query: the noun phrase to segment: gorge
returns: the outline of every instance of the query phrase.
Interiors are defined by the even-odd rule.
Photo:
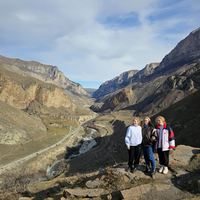
[[[141,119],[147,115],[151,117],[153,123],[157,115],[163,115],[174,131],[177,149],[170,155],[172,162],[166,182],[162,176],[157,176],[159,181],[179,194],[181,198],[190,198],[198,196],[199,165],[200,159],[199,153],[200,137],[199,133],[200,107],[199,94],[200,82],[200,27],[192,32],[184,39],[159,63],[155,62],[148,64],[141,70],[131,70],[103,83],[93,94],[93,98],[84,89],[81,85],[69,80],[56,66],[44,65],[34,61],[25,61],[18,59],[12,59],[0,56],[0,174],[0,198],[8,199],[14,196],[13,188],[6,188],[6,179],[4,175],[8,175],[12,171],[20,169],[32,169],[36,173],[43,172],[41,179],[47,176],[47,172],[51,172],[44,183],[42,181],[30,182],[24,192],[20,187],[16,190],[19,198],[28,193],[39,199],[46,199],[45,195],[50,191],[56,190],[50,196],[55,199],[65,198],[62,193],[65,186],[74,189],[78,184],[78,188],[89,189],[87,181],[102,183],[102,179],[106,185],[97,187],[101,189],[105,186],[103,199],[108,199],[109,194],[115,199],[121,199],[122,190],[139,187],[139,191],[146,183],[153,188],[154,181],[157,188],[157,180],[148,179],[142,172],[144,165],[144,159],[140,162],[141,169],[136,176],[125,172],[127,159],[127,152],[124,140],[127,127],[131,125],[133,116],[137,116]],[[185,196],[181,191],[174,189],[176,184],[182,189],[187,188]],[[191,184],[186,183],[186,187],[181,177],[181,172],[188,182],[192,180]],[[156,188],[158,200],[160,194]],[[187,159],[183,164],[181,158]],[[192,185],[195,189],[187,189]],[[182,150],[186,155],[181,154]]]

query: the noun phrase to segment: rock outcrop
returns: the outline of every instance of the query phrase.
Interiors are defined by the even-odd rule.
[[[174,76],[170,76],[166,79],[158,78],[148,84],[139,87],[125,88],[124,91],[129,90],[129,98],[121,98],[122,91],[111,97],[107,99],[101,108],[101,112],[108,109],[113,110],[119,110],[124,108],[134,110],[136,115],[152,115],[157,113],[171,105],[179,101],[194,92],[200,88],[200,65],[199,63],[192,67],[180,75]]]
[[[34,139],[41,137],[46,134],[46,128],[41,119],[32,115],[30,115],[12,106],[11,106],[4,102],[0,101],[0,111],[1,109],[0,116],[0,144],[5,144],[10,145],[17,144],[21,144],[31,140]],[[0,157],[3,156],[0,153]]]
[[[157,69],[157,70],[161,71],[159,70],[165,71],[162,69],[166,68],[166,70],[169,70],[170,68],[174,68],[182,65],[189,62],[193,62],[195,60],[200,58],[200,28],[198,28],[190,33],[186,38],[179,42],[177,46],[167,55],[165,56]]]
[[[63,93],[57,86],[43,84],[36,81],[30,82],[28,86],[24,87],[18,83],[15,82],[10,79],[11,78],[0,73],[0,100],[20,109],[26,109],[29,105],[31,101],[36,100],[41,104],[46,106],[49,107],[57,107],[55,108],[64,107],[73,110],[76,108],[75,104],[65,95]]]
[[[84,197],[103,196],[107,196],[107,199],[125,199],[129,200],[136,199],[164,199],[174,199],[175,194],[177,199],[194,198],[196,191],[198,194],[199,189],[193,186],[198,184],[200,175],[194,171],[200,169],[198,163],[200,159],[199,155],[200,151],[200,148],[195,148],[188,146],[183,145],[179,145],[169,155],[170,161],[169,160],[170,165],[168,174],[162,174],[157,172],[153,178],[153,180],[149,173],[144,173],[145,167],[145,163],[143,159],[140,159],[140,163],[137,171],[134,173],[127,172],[128,166],[127,164],[121,164],[114,167],[108,167],[103,170],[98,171],[92,176],[85,174],[80,178],[76,182],[76,188],[70,189],[71,185],[67,186],[70,188],[64,190],[63,196],[68,199],[75,197]],[[157,168],[159,168],[158,159],[157,153],[154,153],[155,161],[156,159]],[[89,189],[81,188],[86,185]],[[104,190],[100,189],[101,187],[105,188]],[[92,191],[93,195],[89,195]],[[116,190],[121,191],[117,193]],[[108,189],[109,193],[105,190]],[[189,173],[189,169],[192,173]],[[191,186],[192,190],[189,190]]]
[[[111,80],[107,81],[100,86],[98,90],[97,89],[93,95],[94,98],[99,98],[108,94],[113,93],[120,89],[124,88],[133,83],[137,82],[142,79],[152,74],[157,66],[160,64],[158,63],[149,63],[151,64],[147,64],[142,70],[133,70],[126,72],[122,73],[121,75]]]
[[[107,81],[100,86],[99,89],[94,92],[93,96],[94,98],[98,98],[107,94],[114,92],[119,89],[126,87],[129,83],[128,79],[129,80],[132,77],[137,73],[138,73],[139,70],[130,70],[132,71],[125,72],[123,73],[111,80]]]
[[[56,66],[46,65],[33,61],[25,61],[18,59],[13,59],[0,56],[0,64],[6,69],[24,76],[30,76],[38,79],[47,83],[51,83],[56,85],[60,87],[75,93],[83,95],[89,95],[83,88],[80,84],[70,81],[61,71],[60,72]]]
[[[131,88],[126,88],[124,89],[120,92],[118,93],[114,96],[108,99],[103,105],[101,109],[103,112],[103,110],[112,109],[112,110],[121,103],[126,103],[127,101],[127,103],[131,101],[132,100],[134,96],[133,92]]]
[[[121,101],[118,100],[121,89],[105,96],[105,98],[101,97],[98,102],[104,101],[105,102],[101,109],[101,111],[108,109],[112,110],[129,109],[133,110],[134,113],[140,115],[140,114],[151,115],[155,114],[160,111],[174,103],[184,98],[199,89],[200,85],[199,74],[200,52],[200,28],[191,33],[190,35],[183,40],[167,55],[165,57],[159,65],[147,66],[142,70],[135,74],[129,81],[129,85],[126,86],[126,88],[131,88],[133,96],[130,99],[130,101],[125,100]],[[113,104],[116,100],[121,103],[117,104]]]

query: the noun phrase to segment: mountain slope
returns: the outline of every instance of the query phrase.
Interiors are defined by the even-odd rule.
[[[0,101],[0,110],[1,108],[0,117],[0,144],[5,144],[10,145],[17,144],[21,144],[26,142],[32,140],[39,138],[45,135],[46,133],[46,128],[41,119],[32,115],[30,115],[4,102]],[[0,152],[0,157],[3,156]]]
[[[176,146],[182,144],[189,145],[195,147],[199,147],[200,145],[200,136],[199,132],[200,128],[200,122],[199,124],[200,118],[200,90],[197,90],[197,91],[178,102],[170,106],[166,109],[158,113],[154,116],[152,117],[152,121],[154,122],[157,116],[164,116],[166,120],[166,122],[170,124],[170,125],[173,129],[175,136]]]
[[[41,81],[31,77],[25,77],[7,70],[5,70],[0,64],[0,100],[5,102],[17,108],[22,109],[26,109],[32,101],[36,100],[42,105],[49,107],[56,107],[54,108],[64,107],[72,111],[74,111],[76,107],[74,103],[64,94],[63,93],[59,87],[53,84],[51,84],[45,83]]]
[[[102,100],[100,99],[104,99],[110,96],[109,94],[115,93],[119,90],[126,87],[131,84],[139,81],[153,73],[156,68],[159,64],[160,63],[151,63],[147,65],[141,70],[131,70],[127,72],[122,73],[121,75],[111,80],[107,81],[100,86],[99,88],[93,95],[94,98],[101,98],[97,101],[101,101]]]
[[[100,86],[99,89],[94,92],[93,96],[94,98],[98,98],[102,96],[106,95],[115,91],[119,89],[124,88],[128,83],[129,85],[128,79],[129,79],[135,75],[138,71],[139,70],[130,70],[132,71],[128,71],[123,73],[111,80],[107,81]]]
[[[38,79],[45,82],[54,84],[60,87],[75,93],[83,95],[89,95],[83,88],[80,84],[72,82],[66,77],[64,75],[56,66],[46,65],[33,61],[25,61],[18,59],[13,59],[4,57],[0,55],[0,65],[1,65],[6,69],[21,75],[26,76],[30,76]]]
[[[156,113],[190,94],[195,91],[195,87],[189,85],[194,83],[191,78],[191,83],[187,82],[189,89],[186,89],[176,88],[171,87],[169,95],[169,91],[165,88],[169,82],[174,82],[173,84],[178,81],[181,86],[181,81],[184,82],[184,79],[187,79],[187,74],[183,75],[184,72],[187,72],[188,69],[194,69],[196,65],[200,62],[200,28],[194,31],[187,37],[183,40],[167,55],[165,57],[159,65],[149,74],[137,81],[134,81],[125,87],[127,88],[131,88],[133,92],[132,98],[129,98],[130,100],[121,101],[114,107],[109,105],[114,104],[111,102],[117,101],[119,102],[118,97],[121,90],[111,94],[107,95],[107,99],[102,107],[102,111],[108,109],[115,110],[126,109],[130,109],[139,114],[147,114],[151,115]],[[178,78],[170,77],[171,76],[180,76],[181,74],[180,80],[174,80]],[[135,75],[131,78],[133,79],[139,74],[144,70],[142,70]]]

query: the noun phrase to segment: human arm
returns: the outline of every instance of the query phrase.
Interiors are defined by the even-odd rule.
[[[153,127],[151,134],[151,140],[154,141],[152,142],[157,141],[158,136],[157,133],[156,129],[154,128]]]
[[[130,128],[128,128],[126,134],[125,139],[125,143],[126,145],[128,150],[130,150]]]
[[[171,127],[169,126],[167,127],[169,131],[169,150],[171,150],[175,148],[175,142],[174,133]]]

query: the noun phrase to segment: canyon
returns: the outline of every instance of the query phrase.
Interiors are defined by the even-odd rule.
[[[200,82],[200,27],[192,32],[184,39],[159,63],[149,63],[141,70],[131,70],[103,83],[98,90],[85,89],[79,84],[69,80],[56,66],[46,65],[33,61],[25,61],[18,59],[12,59],[0,56],[0,164],[1,169],[0,184],[1,198],[10,198],[17,194],[8,190],[4,189],[5,183],[4,174],[8,176],[13,170],[31,169],[33,174],[44,173],[38,182],[28,184],[25,192],[18,192],[19,198],[28,193],[37,198],[48,199],[45,195],[49,194],[53,199],[65,198],[62,193],[64,188],[66,192],[77,187],[84,189],[93,183],[105,182],[105,192],[98,198],[109,199],[116,199],[125,198],[133,190],[141,190],[146,183],[151,191],[155,182],[156,194],[155,198],[159,199],[160,195],[158,187],[160,182],[179,194],[180,198],[194,198],[198,196],[199,164],[200,160],[198,148],[200,144],[199,129],[200,111],[199,94]],[[177,147],[171,155],[170,173],[165,182],[160,174],[154,180],[142,173],[144,166],[144,159],[140,163],[140,171],[135,175],[126,173],[127,151],[124,141],[126,130],[132,123],[133,116],[137,116],[141,119],[146,115],[150,116],[153,122],[158,115],[164,116],[168,124],[173,128]],[[187,179],[191,184],[184,185],[181,175]],[[24,161],[10,166],[9,164],[21,159]],[[23,160],[33,154],[33,158]],[[183,164],[181,158],[188,159]],[[185,194],[180,190],[184,189],[188,190]],[[142,198],[146,198],[146,193],[142,193]],[[191,189],[188,185],[192,185],[195,189]],[[6,170],[2,167],[9,165]],[[174,185],[182,189],[177,190]],[[101,185],[96,189],[101,189]]]

